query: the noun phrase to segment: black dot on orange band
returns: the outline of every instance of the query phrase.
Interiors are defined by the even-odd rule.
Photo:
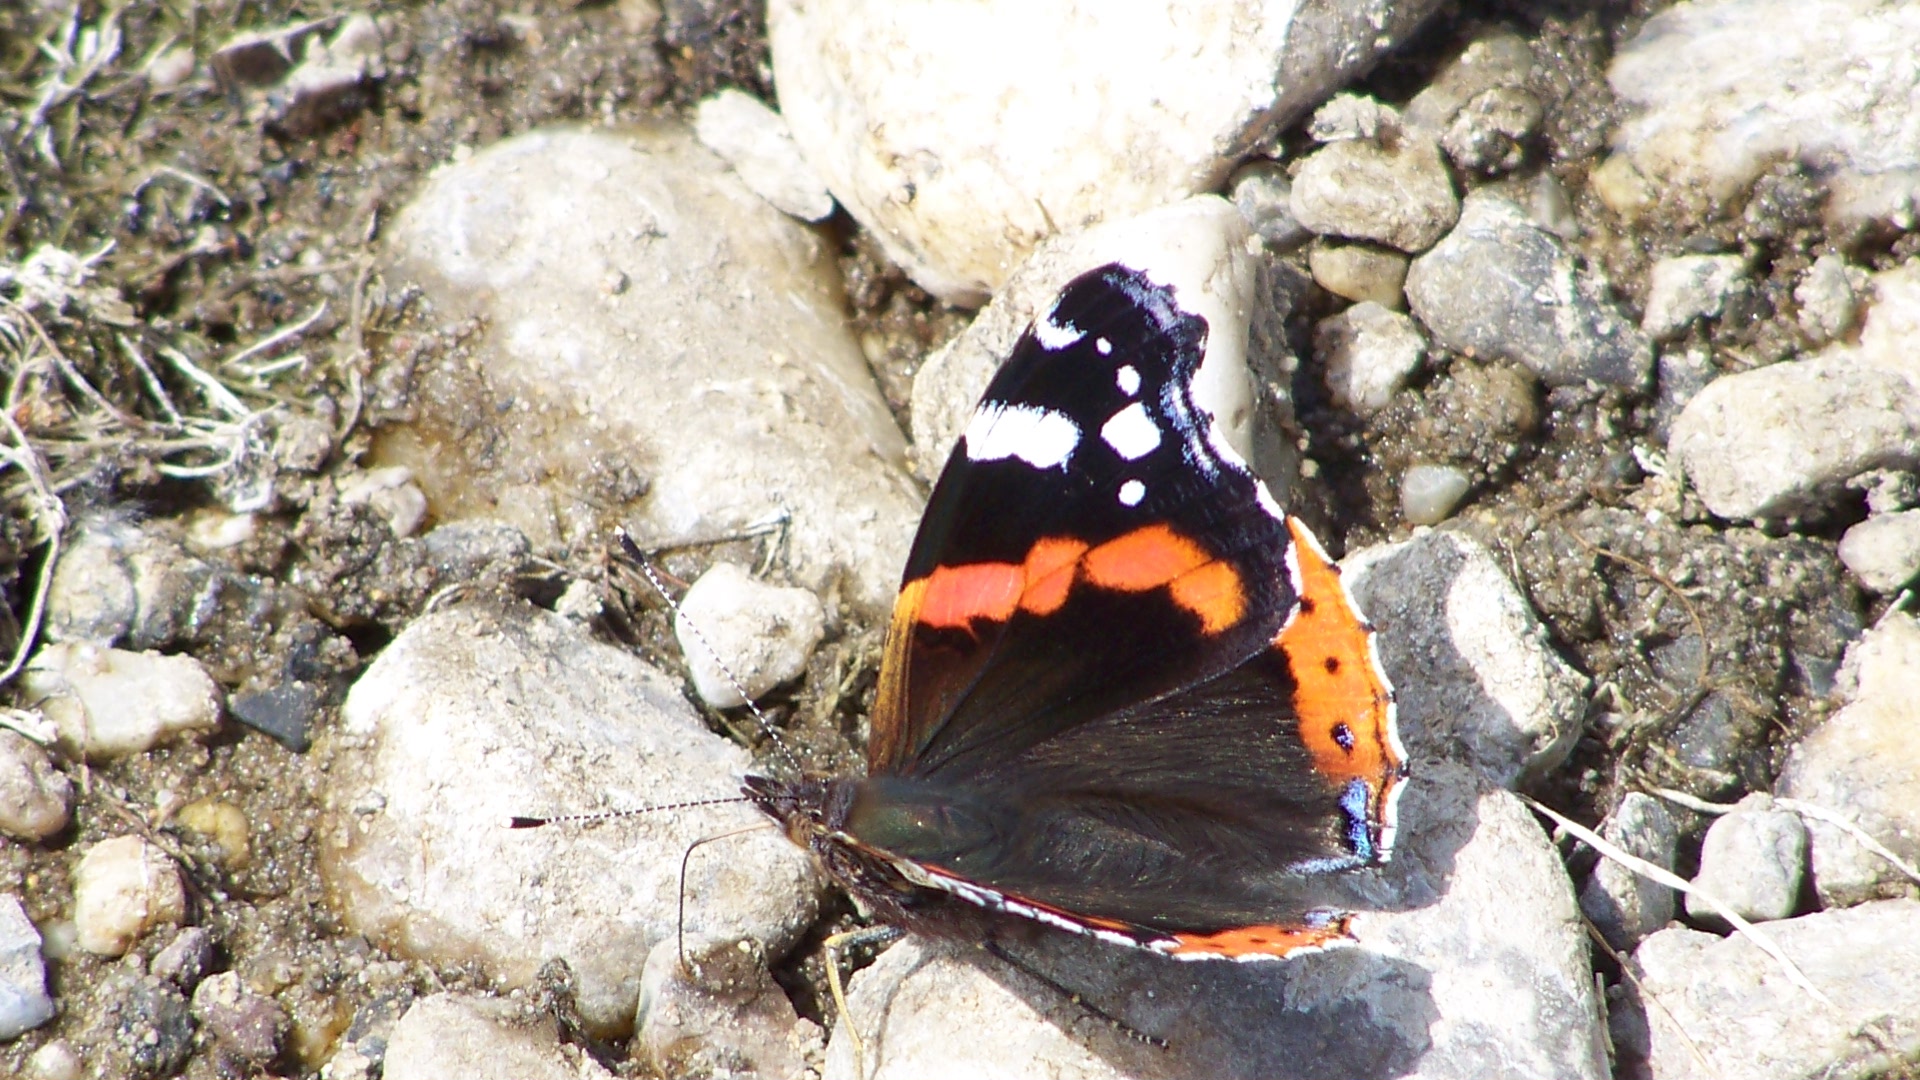
[[[1329,655],[1324,659],[1323,664],[1326,671],[1330,674],[1336,674],[1340,669],[1341,663],[1338,657]]]
[[[1315,608],[1315,601],[1310,597],[1302,596],[1298,598],[1297,604],[1299,611],[1303,614],[1311,614]]]

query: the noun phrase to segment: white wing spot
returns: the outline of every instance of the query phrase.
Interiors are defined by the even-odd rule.
[[[1047,469],[1064,467],[1080,441],[1081,431],[1065,414],[1031,406],[982,404],[975,412],[964,434],[968,459],[975,461],[987,461],[1017,458],[1036,468]]]
[[[1123,365],[1116,370],[1116,381],[1120,390],[1129,397],[1136,395],[1141,384],[1141,378],[1137,370],[1130,365]]]
[[[1096,349],[1100,355],[1109,355],[1112,351],[1112,345],[1109,339],[1103,336],[1096,338]]]
[[[1143,482],[1137,479],[1130,479],[1122,484],[1118,492],[1118,499],[1124,506],[1136,506],[1142,501],[1146,493],[1146,488]]]
[[[1143,457],[1158,447],[1162,439],[1161,431],[1148,414],[1144,404],[1136,402],[1112,416],[1101,429],[1102,438],[1121,457],[1130,461]]]
[[[1051,351],[1058,351],[1068,348],[1082,339],[1084,334],[1070,323],[1062,324],[1055,323],[1050,313],[1041,317],[1034,322],[1032,328],[1035,337],[1043,347]]]

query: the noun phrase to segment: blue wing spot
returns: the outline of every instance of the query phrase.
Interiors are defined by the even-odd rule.
[[[1355,746],[1356,741],[1350,728],[1345,722],[1336,723],[1332,731],[1332,736],[1335,741],[1344,751],[1351,753]]]
[[[1371,800],[1371,791],[1365,780],[1355,779],[1348,782],[1340,798],[1340,806],[1347,818],[1347,845],[1361,860],[1371,860],[1375,854],[1369,815]]]

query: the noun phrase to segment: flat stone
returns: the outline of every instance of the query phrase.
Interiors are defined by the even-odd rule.
[[[700,698],[716,708],[735,708],[802,673],[811,654],[825,633],[825,613],[818,598],[808,590],[782,587],[759,581],[736,564],[721,562],[715,564],[694,583],[682,599],[674,620],[674,629]]]
[[[1920,80],[1913,61],[1920,53],[1920,8],[1877,0],[1723,0],[1675,6],[1649,19],[1615,56],[1607,76],[1627,112],[1614,141],[1662,197],[1724,206],[1782,158],[1803,162],[1832,191],[1824,209],[1838,231],[1876,219],[1911,229],[1920,183]]]
[[[1387,406],[1425,359],[1426,340],[1409,317],[1372,302],[1362,302],[1315,324],[1313,349],[1316,362],[1322,366],[1326,385],[1335,403],[1360,415],[1369,415]]]
[[[1396,131],[1376,139],[1343,139],[1314,150],[1299,166],[1293,178],[1292,207],[1295,218],[1312,233],[1378,242],[1408,253],[1425,251],[1452,227],[1459,216],[1460,204],[1439,148],[1431,139],[1411,132]]]
[[[1674,890],[1602,856],[1580,894],[1580,908],[1616,949],[1628,950],[1651,933],[1662,928],[1673,919],[1677,907]],[[1670,871],[1674,869],[1680,826],[1662,801],[1644,793],[1628,792],[1603,822],[1599,831],[1603,839],[1640,858]]]
[[[1654,360],[1648,340],[1617,310],[1604,281],[1591,271],[1581,271],[1561,238],[1533,223],[1520,206],[1490,192],[1475,192],[1464,201],[1459,222],[1442,241],[1413,261],[1406,284],[1411,310],[1441,346],[1473,356],[1510,360],[1526,365],[1550,385],[1575,385],[1590,381],[1612,386],[1639,387],[1645,383]]]
[[[1034,1061],[1046,1061],[1048,1075],[1080,1079],[1181,1076],[1286,1078],[1361,1075],[1479,1078],[1495,1075],[1597,1078],[1608,1076],[1586,947],[1570,884],[1552,844],[1513,795],[1485,788],[1468,769],[1436,761],[1417,774],[1402,801],[1401,847],[1388,867],[1353,878],[1359,945],[1267,964],[1183,963],[1053,933],[1013,950],[1021,960],[1142,1032],[1169,1040],[1165,1051],[1131,1041],[1024,974],[971,950],[907,939],[853,977],[848,1016],[830,1044],[825,1080],[849,1080],[855,1063],[845,1027],[855,1025],[866,1041],[870,1077],[1030,1076]]]
[[[170,739],[198,737],[218,727],[222,711],[220,689],[199,661],[187,656],[104,648],[90,644],[59,643],[43,647],[34,655],[20,682],[29,700],[56,724],[63,751],[93,759],[106,759],[140,753]]]
[[[1313,244],[1308,251],[1308,264],[1316,283],[1337,296],[1358,302],[1369,302],[1397,311],[1407,307],[1404,288],[1410,262],[1404,253],[1365,243],[1345,243],[1321,241]]]
[[[1567,758],[1583,726],[1588,681],[1553,651],[1542,624],[1491,552],[1474,540],[1438,530],[1401,543],[1382,545],[1349,554],[1342,571],[1360,606],[1383,631],[1375,638],[1387,675],[1397,688],[1400,723],[1411,754],[1417,759],[1441,757],[1470,763],[1496,784],[1507,785],[1551,771]]]
[[[489,519],[515,525],[539,549],[601,542],[614,523],[625,523],[644,547],[705,543],[782,524],[787,568],[799,584],[822,591],[839,579],[848,599],[875,612],[888,610],[921,499],[903,468],[905,445],[844,316],[846,306],[832,249],[823,238],[768,204],[685,128],[666,123],[615,132],[551,128],[507,139],[437,173],[398,217],[389,235],[392,272],[422,284],[440,319],[477,318],[487,329],[472,342],[481,374],[451,374],[414,400],[417,421],[383,429],[374,464],[409,466],[438,520]]]
[[[1728,297],[1745,284],[1747,276],[1744,257],[1736,255],[1681,255],[1658,260],[1651,269],[1649,293],[1640,328],[1653,340],[1664,340],[1683,333],[1697,319],[1719,317]]]
[[[1920,901],[1891,900],[1766,924],[1764,930],[1835,1007],[1818,1004],[1788,978],[1779,963],[1742,936],[1722,937],[1678,927],[1650,936],[1632,956],[1638,985],[1615,1010],[1615,1038],[1626,1076],[1710,1080],[1798,1080],[1811,1077],[1857,1080],[1894,1075],[1920,1055]]]
[[[682,856],[694,841],[754,822],[741,805],[673,810],[586,825],[560,824],[530,831],[504,828],[507,817],[609,811],[737,795],[747,753],[710,733],[663,674],[623,650],[597,642],[582,627],[559,616],[518,604],[455,607],[418,619],[393,641],[352,687],[343,710],[340,735],[347,742],[334,764],[323,869],[348,926],[402,955],[441,965],[473,965],[502,987],[532,987],[543,963],[558,957],[571,965],[581,1017],[604,1038],[630,1031],[644,963],[652,946],[677,934]],[[818,886],[805,855],[773,830],[758,830],[696,852],[686,868],[687,939],[752,940],[765,957],[783,956],[814,917]]]
[[[186,895],[178,869],[166,853],[134,835],[105,839],[89,847],[73,871],[73,915],[78,946],[85,951],[104,956],[120,956],[155,926],[182,923],[186,914]]]
[[[1771,808],[1771,801],[1763,793],[1743,799],[1740,808],[1716,818],[1707,830],[1693,884],[1710,893],[1752,923],[1790,918],[1798,911],[1807,868],[1809,840],[1808,829],[1796,813]],[[1692,893],[1687,895],[1686,908],[1689,917],[1712,924],[1720,923],[1721,916]]]
[[[1920,575],[1920,510],[1905,510],[1874,515],[1847,530],[1837,546],[1840,559],[1862,584],[1878,593],[1894,594]]]
[[[21,841],[36,842],[60,832],[69,822],[72,785],[65,775],[56,768],[46,751],[32,741],[12,731],[0,729],[0,833]]]
[[[46,1023],[55,1016],[55,1005],[47,989],[45,965],[41,950],[41,935],[28,917],[19,896],[12,893],[0,893],[0,1044]]]
[[[701,102],[696,109],[695,131],[702,143],[727,161],[746,184],[778,209],[803,221],[817,222],[831,216],[835,204],[825,185],[801,155],[783,118],[759,99],[730,87]]]
[[[1841,815],[1911,864],[1920,863],[1920,741],[1913,737],[1920,718],[1920,620],[1894,611],[1847,650],[1838,683],[1848,703],[1791,750],[1776,786],[1777,794],[1809,802]],[[1850,833],[1818,818],[1807,818],[1815,886],[1822,904],[1831,908],[1878,898],[1920,895],[1920,887],[1856,841]]]
[[[1420,0],[1381,6],[1296,4],[1286,0],[1257,0],[1229,9],[1197,8],[1170,0],[1129,5],[1039,5],[1010,0],[956,4],[921,0],[875,5],[853,0],[775,0],[766,11],[775,83],[794,138],[840,202],[925,289],[948,301],[976,305],[999,288],[1042,239],[1216,190],[1252,145],[1297,118],[1405,38],[1438,3]]]
[[[455,1076],[476,1080],[610,1080],[611,1074],[572,1044],[563,1044],[553,1018],[529,1016],[506,1002],[463,994],[439,993],[415,1001],[392,1031],[381,1073],[383,1080],[437,1080]]]

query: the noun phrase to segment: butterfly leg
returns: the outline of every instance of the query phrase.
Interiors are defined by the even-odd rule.
[[[854,929],[830,935],[823,943],[829,987],[835,1006],[837,1019],[851,1040],[855,1057],[855,1076],[860,1080],[865,1079],[864,1044],[850,1015],[845,997],[840,967],[840,956],[851,949],[892,943],[905,934],[897,927],[883,924]]]
[[[1015,957],[997,941],[989,939],[980,946],[993,956],[1052,990],[1085,1013],[1103,1022],[1125,1037],[1160,1049],[1167,1049],[1169,1044],[1166,1040],[1144,1033],[1088,1001],[1080,994]]]

